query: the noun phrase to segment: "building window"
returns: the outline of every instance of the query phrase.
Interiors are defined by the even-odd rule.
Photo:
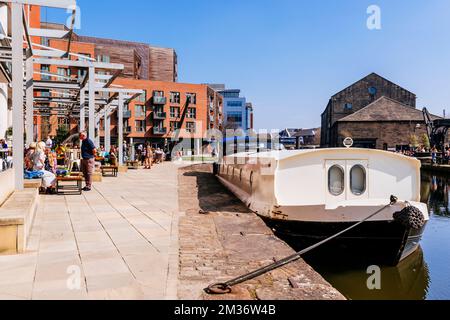
[[[170,124],[170,129],[172,132],[177,130],[180,129],[180,125],[179,122],[173,121],[171,121]]]
[[[147,101],[147,93],[145,89],[144,92],[136,98],[136,101],[142,103],[146,103]]]
[[[153,91],[153,96],[156,97],[164,97],[164,91]]]
[[[41,45],[48,47],[50,46],[49,39],[50,38],[45,37],[41,37]]]
[[[241,124],[243,119],[242,114],[241,112],[229,112],[227,115],[227,121],[228,123],[232,123]]]
[[[110,57],[106,55],[98,55],[97,57],[97,61],[100,62],[106,63],[110,63]]]
[[[48,65],[41,65],[41,73],[44,73],[41,75],[41,79],[45,81],[51,80],[51,76],[49,75],[50,71],[50,66]]]
[[[181,97],[180,92],[170,92],[170,103],[180,104]]]
[[[145,117],[146,115],[145,106],[143,105],[135,105],[135,117],[140,118]]]
[[[366,190],[366,171],[363,166],[359,165],[355,165],[351,170],[350,175],[350,183],[351,191],[354,195],[359,196],[363,194]]]
[[[190,103],[191,104],[196,104],[197,102],[196,98],[196,94],[194,93],[186,93],[186,98]]]
[[[187,122],[186,125],[186,131],[190,133],[195,133],[196,131],[196,126],[195,122]]]
[[[227,104],[228,107],[241,107],[243,106],[243,102],[241,101],[228,101]]]
[[[188,108],[187,111],[186,117],[190,119],[196,119],[196,108]]]
[[[67,78],[70,77],[70,69],[64,68],[57,68],[57,73],[59,77],[57,77],[58,79],[56,80],[61,81],[66,81],[70,80]]]
[[[136,120],[135,122],[135,126],[136,132],[145,132],[146,130],[146,125],[145,120]]]
[[[345,177],[344,171],[340,166],[336,165],[334,165],[329,169],[328,176],[328,185],[329,191],[332,195],[337,196],[341,195],[344,191],[344,175]]]
[[[170,117],[173,118],[179,118],[180,116],[180,108],[178,107],[170,107]]]
[[[344,105],[344,109],[345,111],[349,111],[353,110],[353,105],[350,103],[345,103]]]

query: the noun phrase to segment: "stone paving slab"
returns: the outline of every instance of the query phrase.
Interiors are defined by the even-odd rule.
[[[106,178],[100,183],[94,183],[94,191],[78,196],[43,196],[38,211],[25,255],[0,256],[0,299],[16,300],[23,299],[65,300],[98,299],[164,299],[176,297],[178,253],[178,227],[172,225],[178,221],[177,168],[168,162],[148,170],[140,170],[119,174],[119,178]]]

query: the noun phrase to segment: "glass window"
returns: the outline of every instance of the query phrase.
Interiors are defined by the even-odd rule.
[[[340,166],[336,165],[334,165],[329,169],[328,176],[328,185],[329,191],[332,195],[337,196],[341,195],[344,191],[344,182],[345,176],[344,171]]]
[[[351,170],[350,175],[350,183],[351,191],[354,195],[359,196],[365,193],[366,189],[366,172],[363,166],[359,165],[355,165]]]
[[[170,92],[170,102],[172,103],[179,104],[180,102],[180,92]]]
[[[145,106],[141,105],[135,105],[135,117],[142,118],[140,117],[145,117]]]
[[[186,117],[191,119],[195,119],[196,117],[196,108],[189,108],[187,109],[187,113]]]
[[[196,98],[196,94],[194,93],[186,93],[186,97],[190,102],[191,104],[195,104],[197,103]]]
[[[180,126],[179,122],[171,121],[170,124],[170,129],[172,132],[177,130],[181,127]]]
[[[164,97],[164,91],[153,91],[153,96],[156,97]]]
[[[136,132],[145,132],[146,130],[146,124],[144,120],[136,120],[135,122],[135,126]]]
[[[145,90],[144,89],[144,93],[138,96],[136,99],[137,102],[146,103],[147,99],[147,93],[146,95],[147,91]]]
[[[179,118],[180,116],[180,107],[170,107],[170,117],[173,118]]]
[[[349,111],[353,109],[353,105],[350,103],[345,103],[344,105],[344,109],[347,111]]]
[[[186,125],[186,131],[191,133],[195,133],[196,131],[196,127],[195,122],[187,122]]]

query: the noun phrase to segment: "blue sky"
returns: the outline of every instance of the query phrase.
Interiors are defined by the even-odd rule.
[[[275,129],[289,127],[309,127],[320,126],[320,117],[330,96],[371,72],[375,72],[417,94],[419,107],[427,106],[434,113],[442,115],[444,107],[450,115],[450,1],[446,0],[308,0],[130,0],[126,1],[78,0],[81,11],[81,27],[79,34],[144,42],[158,46],[175,48],[179,58],[179,81],[195,83],[226,83],[229,88],[240,88],[245,96],[255,104],[256,128]],[[382,30],[369,30],[366,26],[368,6],[374,4],[381,8]],[[43,19],[53,21],[61,18],[61,12],[50,11],[44,12]]]

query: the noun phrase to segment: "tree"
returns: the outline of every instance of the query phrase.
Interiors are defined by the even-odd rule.
[[[421,139],[421,143],[426,149],[430,149],[431,145],[430,147],[430,141],[428,135],[424,133],[423,135],[422,133]]]
[[[68,126],[60,126],[56,131],[56,136],[54,140],[55,145],[59,145],[69,137],[69,131],[67,127]]]
[[[419,146],[419,140],[417,136],[418,135],[412,134],[411,133],[410,140],[410,145],[414,148],[420,147]]]

